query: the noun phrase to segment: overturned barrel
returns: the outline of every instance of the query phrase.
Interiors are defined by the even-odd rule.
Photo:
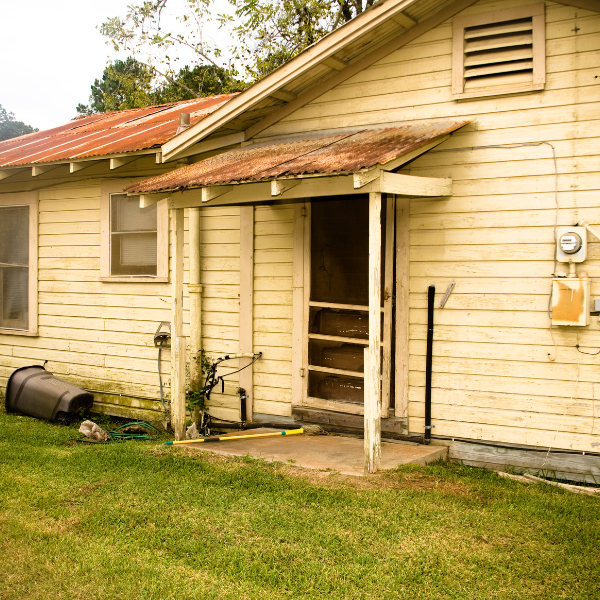
[[[5,399],[6,413],[12,412],[53,421],[68,421],[75,417],[81,409],[91,409],[93,402],[93,395],[77,386],[59,379],[39,365],[19,368],[12,373],[7,383]]]

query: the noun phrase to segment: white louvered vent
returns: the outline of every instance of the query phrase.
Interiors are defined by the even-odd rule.
[[[455,97],[468,97],[526,91],[543,88],[545,78],[544,21],[544,12],[543,5],[506,10],[507,19],[498,20],[499,14],[487,15],[477,15],[454,20],[453,93]]]

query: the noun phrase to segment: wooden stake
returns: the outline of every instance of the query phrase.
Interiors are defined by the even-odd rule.
[[[185,439],[185,377],[186,355],[186,340],[183,334],[183,266],[184,226],[184,209],[174,209],[172,213],[172,303],[171,344],[172,348],[171,357],[171,423],[177,440]]]
[[[370,193],[369,198],[369,346],[365,349],[364,384],[364,432],[365,472],[374,473],[380,469],[381,447],[381,380],[380,376],[381,334],[381,193]]]

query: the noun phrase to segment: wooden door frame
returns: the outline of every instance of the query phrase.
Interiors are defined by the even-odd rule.
[[[312,399],[308,404],[308,367],[309,359],[308,355],[309,337],[308,328],[310,308],[311,256],[311,202],[309,198],[294,205],[293,252],[293,296],[292,355],[292,405],[338,411],[348,414],[364,415],[364,405],[354,406],[350,403]],[[382,364],[382,417],[388,417],[391,394],[392,352],[393,335],[392,331],[395,246],[396,206],[396,199],[394,195],[388,195],[386,206],[385,264],[384,306],[382,310],[384,317]]]

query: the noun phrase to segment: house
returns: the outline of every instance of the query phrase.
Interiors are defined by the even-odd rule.
[[[52,370],[98,392],[98,407],[114,413],[148,417],[160,413],[152,332],[161,320],[172,322],[171,389],[172,422],[178,436],[183,433],[186,365],[201,348],[210,354],[263,352],[259,361],[230,378],[224,393],[211,396],[211,413],[224,419],[240,419],[238,386],[247,390],[247,414],[254,419],[272,416],[357,425],[377,423],[381,411],[381,428],[410,435],[430,434],[434,443],[448,444],[452,457],[477,465],[511,465],[549,470],[566,477],[597,478],[600,474],[595,398],[599,375],[600,326],[594,314],[600,267],[594,225],[600,223],[598,143],[597,127],[600,116],[600,6],[596,0],[520,3],[509,0],[384,0],[246,90],[175,136],[160,142],[160,164],[144,165],[110,189],[100,176],[68,174],[43,184],[43,163],[22,162],[22,173],[0,181],[0,205],[35,203],[30,190],[39,189],[39,336],[1,334],[2,378],[17,366],[47,359]],[[125,202],[164,214],[156,253],[163,270],[124,282],[114,268],[109,213],[111,191]],[[378,430],[365,429],[375,464]],[[170,216],[170,267],[167,263],[167,211]],[[433,342],[428,345],[428,314],[433,312]],[[35,267],[31,265],[30,302],[34,296]]]

